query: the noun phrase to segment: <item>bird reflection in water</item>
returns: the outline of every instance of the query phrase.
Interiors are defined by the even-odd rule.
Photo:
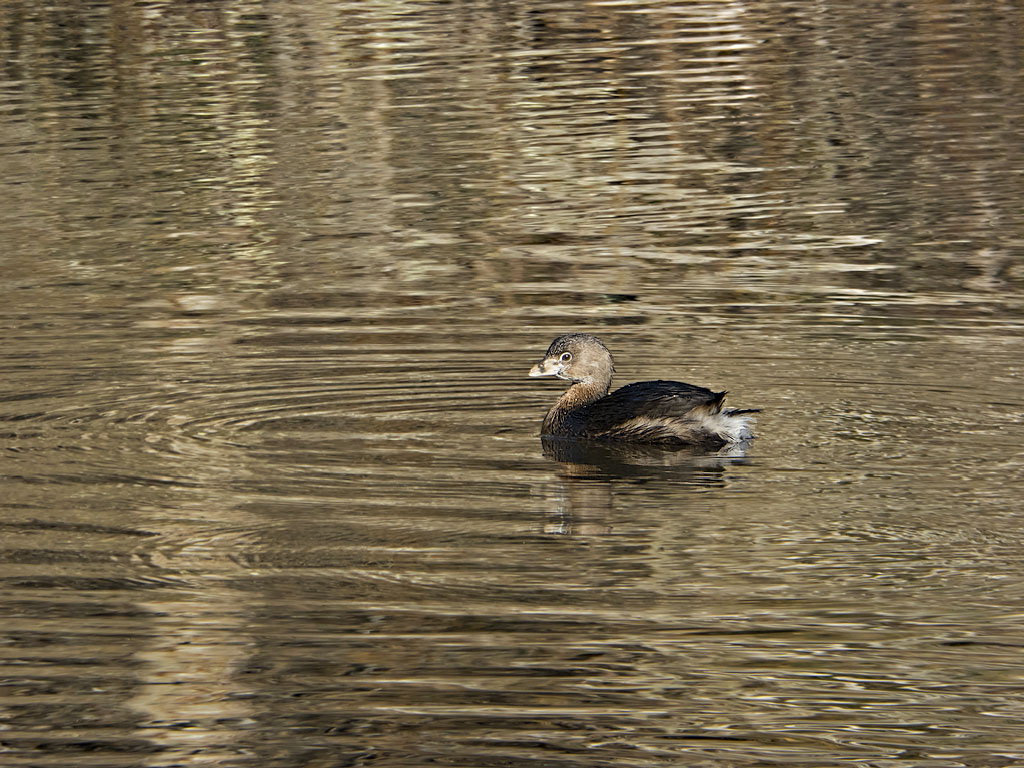
[[[742,441],[728,445],[717,451],[709,452],[698,447],[679,447],[672,449],[655,445],[586,440],[547,436],[541,436],[543,456],[561,465],[556,472],[561,486],[557,502],[551,509],[552,518],[545,526],[545,532],[560,534],[595,534],[610,533],[612,528],[608,521],[613,519],[615,488],[630,484],[658,483],[689,487],[696,491],[726,487],[725,473],[729,468],[749,463],[745,456],[751,441]]]

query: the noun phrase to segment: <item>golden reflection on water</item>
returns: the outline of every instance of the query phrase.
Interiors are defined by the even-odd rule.
[[[0,10],[0,231],[3,235],[0,566],[4,661],[14,671],[0,687],[0,751],[18,763],[293,765],[309,764],[616,765],[884,762],[950,766],[1019,759],[1020,493],[1024,475],[1021,222],[1019,8],[931,4],[614,2],[582,4],[290,3],[5,4]],[[625,450],[554,453],[535,434],[554,393],[521,376],[539,345],[568,330],[596,331],[617,350],[618,383],[661,377],[712,385],[765,408],[746,456],[694,457]]]

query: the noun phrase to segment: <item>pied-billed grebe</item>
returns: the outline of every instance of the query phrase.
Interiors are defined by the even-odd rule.
[[[760,409],[727,409],[722,406],[726,392],[714,392],[705,388],[675,381],[649,381],[630,384],[608,394],[614,370],[611,353],[599,339],[589,334],[569,334],[558,337],[552,342],[543,359],[529,371],[531,377],[554,376],[573,382],[544,418],[541,434],[574,438],[620,440],[680,446],[684,445],[715,449],[753,437],[750,414]]]

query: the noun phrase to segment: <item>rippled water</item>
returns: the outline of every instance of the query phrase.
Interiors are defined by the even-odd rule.
[[[578,3],[155,2],[0,4],[0,373],[0,764],[14,766],[614,766],[703,765],[1014,766],[1024,764],[1024,559],[1024,266],[1021,11],[1019,3],[604,2]],[[596,331],[615,353],[619,383],[662,376],[728,389],[733,406],[764,408],[746,456],[701,456],[634,449],[544,450],[536,431],[560,387],[525,375],[557,333]]]

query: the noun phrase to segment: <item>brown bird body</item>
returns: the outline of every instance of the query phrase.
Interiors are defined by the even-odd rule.
[[[750,414],[758,409],[726,409],[723,404],[726,393],[680,382],[659,380],[633,383],[609,393],[614,368],[610,352],[598,338],[587,334],[568,334],[555,339],[540,362],[530,370],[530,377],[554,376],[573,382],[546,415],[541,428],[541,435],[587,439],[628,441],[677,446],[685,445],[713,449],[752,438]]]

